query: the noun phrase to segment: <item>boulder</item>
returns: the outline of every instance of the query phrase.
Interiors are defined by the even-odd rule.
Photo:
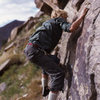
[[[0,84],[0,93],[6,89],[6,83],[4,82]]]
[[[35,0],[36,7],[40,9],[40,11],[42,11],[46,14],[51,15],[52,9],[52,4],[50,3],[54,3],[53,4],[58,6],[59,8],[64,9],[64,8],[66,5],[68,1],[69,0]]]
[[[10,64],[11,59],[9,59],[7,60],[0,65],[0,75],[2,75],[2,73],[3,73],[5,69],[7,69],[9,64]]]
[[[13,40],[17,37],[18,33],[19,35],[21,31],[22,33],[22,30],[26,31],[26,34],[38,21],[39,17],[30,17],[28,20],[21,25],[17,27],[16,27],[11,31],[11,35],[9,39],[8,38],[8,42],[12,41]]]
[[[36,7],[40,9],[40,11],[42,11],[46,14],[50,15],[52,10],[53,9],[41,0],[35,0]]]
[[[24,28],[25,24],[22,24],[22,25],[14,28],[11,32],[10,38],[8,39],[8,43],[9,42],[15,39],[19,32],[22,32],[20,31]]]
[[[15,46],[15,42],[12,42],[11,44],[7,46],[4,50],[6,52],[7,51],[14,46]]]

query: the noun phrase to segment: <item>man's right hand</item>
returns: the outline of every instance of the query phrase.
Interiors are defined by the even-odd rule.
[[[83,9],[81,17],[85,17],[89,9],[90,8],[84,8],[84,11]]]
[[[78,29],[79,26],[83,20],[89,9],[88,8],[84,8],[84,10],[83,10],[81,15],[76,21],[72,23],[70,30],[72,32],[73,32]]]

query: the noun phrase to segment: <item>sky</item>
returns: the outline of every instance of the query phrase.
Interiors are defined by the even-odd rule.
[[[38,9],[37,9],[35,4],[34,1],[35,0],[0,0],[0,27],[1,27],[10,22],[14,20],[18,20],[25,21],[31,16],[33,16],[40,10]]]

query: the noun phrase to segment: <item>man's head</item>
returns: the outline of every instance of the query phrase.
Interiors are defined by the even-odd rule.
[[[67,18],[67,12],[63,10],[59,9],[57,10],[53,10],[51,16],[51,18],[61,17],[65,19]]]

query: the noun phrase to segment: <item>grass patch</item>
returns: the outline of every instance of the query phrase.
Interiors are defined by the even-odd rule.
[[[10,49],[10,51],[3,53],[1,57],[0,55],[0,64],[1,64],[6,61],[6,60],[11,59],[12,62],[15,63],[20,62],[20,55],[18,54],[14,54],[12,49],[11,51]]]
[[[4,100],[10,100],[10,97],[11,99],[14,95],[18,94],[19,96],[20,94],[25,92],[25,88],[27,88],[27,86],[31,81],[32,79],[36,74],[38,70],[38,68],[33,65],[33,64],[29,62],[28,64],[24,66],[23,65],[17,66],[19,65],[14,65],[10,67],[11,68],[7,70],[9,71],[4,72],[4,73],[0,78],[0,83],[5,82],[7,85],[6,91],[5,89],[1,94],[2,95],[7,99]]]
[[[35,75],[34,79],[31,81],[27,88],[28,88],[28,91],[26,92],[27,96],[23,97],[24,96],[19,97],[20,99],[18,100],[41,100],[42,98],[41,92],[42,94],[41,82],[40,77],[39,77],[41,73],[40,69],[37,74],[37,76]]]

